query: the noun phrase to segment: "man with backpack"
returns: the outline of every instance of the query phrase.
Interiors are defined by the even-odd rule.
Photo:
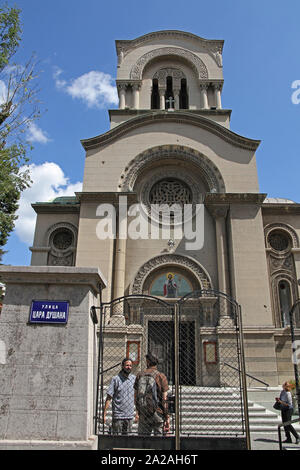
[[[153,430],[154,435],[161,435],[169,430],[170,426],[167,403],[167,392],[169,388],[167,379],[165,375],[157,370],[157,366],[158,362],[157,358],[150,353],[146,354],[146,361],[147,367],[143,372],[138,373],[134,384],[136,412],[138,416],[138,435],[150,435]]]

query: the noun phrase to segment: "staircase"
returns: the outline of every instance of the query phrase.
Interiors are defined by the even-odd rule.
[[[196,432],[204,433],[207,435],[215,434],[226,435],[232,434],[237,435],[243,434],[242,421],[242,405],[239,393],[233,389],[217,388],[182,387],[181,394],[181,408],[182,432],[192,434]],[[281,422],[280,414],[275,411],[271,411],[261,404],[248,400],[248,408],[250,432],[260,433],[273,432],[278,433],[278,426]],[[300,433],[300,425],[296,423],[294,427]]]
[[[182,386],[180,394],[180,431],[182,436],[197,436],[201,435],[210,436],[214,435],[225,436],[241,436],[245,434],[245,429],[243,429],[242,417],[243,413],[241,399],[239,393],[233,388],[197,387]],[[280,414],[275,411],[271,411],[264,406],[254,401],[248,400],[248,405],[250,432],[257,433],[278,433],[278,426],[281,422]],[[171,413],[171,435],[175,430],[175,417]],[[133,433],[137,434],[137,424],[133,424]],[[295,429],[300,433],[300,424],[294,424]],[[108,420],[111,421],[111,408],[107,414]]]

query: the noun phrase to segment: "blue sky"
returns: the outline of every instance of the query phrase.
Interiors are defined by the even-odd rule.
[[[31,131],[34,149],[30,156],[34,185],[22,196],[19,221],[6,247],[8,251],[3,260],[4,264],[29,265],[35,214],[29,204],[38,200],[48,200],[57,195],[69,194],[79,189],[83,177],[84,151],[79,140],[101,134],[109,129],[108,109],[117,107],[115,85],[117,59],[115,49],[115,39],[132,39],[152,31],[170,29],[188,31],[207,39],[224,39],[223,60],[224,84],[222,98],[223,108],[232,109],[231,128],[236,133],[262,141],[257,153],[257,162],[260,190],[270,197],[284,197],[300,203],[299,174],[300,167],[299,154],[300,94],[291,85],[298,80],[300,89],[300,1],[294,0],[284,2],[265,0],[215,0],[211,2],[199,0],[153,0],[149,2],[138,0],[103,2],[99,0],[16,0],[7,4],[18,6],[22,11],[23,35],[20,48],[14,59],[19,63],[25,63],[33,52],[38,56],[40,72],[39,84],[42,109],[47,110]]]

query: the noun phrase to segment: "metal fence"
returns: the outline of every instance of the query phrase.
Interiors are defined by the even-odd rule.
[[[141,420],[129,422],[129,428],[125,422],[135,416],[136,411],[133,402],[134,386],[138,390],[135,376],[146,369],[146,354],[150,352],[158,359],[157,369],[165,376],[168,383],[168,407],[170,419],[170,428],[164,432],[165,436],[172,437],[176,440],[176,449],[180,448],[180,439],[184,437],[196,437],[213,436],[249,439],[246,388],[240,307],[234,300],[219,292],[203,290],[188,295],[180,299],[164,299],[143,295],[126,296],[101,305],[99,336],[99,382],[96,419],[96,433],[100,436],[116,435],[139,436],[144,434]],[[124,371],[120,373],[122,360],[129,356],[133,364],[131,372],[127,377]],[[151,422],[147,434],[148,439],[162,429]],[[106,402],[107,394],[114,398]],[[160,383],[159,389],[165,387],[165,383]],[[157,406],[163,408],[164,402]]]

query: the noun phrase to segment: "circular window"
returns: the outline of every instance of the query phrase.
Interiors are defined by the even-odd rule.
[[[71,246],[73,242],[73,235],[71,231],[64,229],[56,232],[53,237],[52,242],[54,247],[58,250],[65,250]]]
[[[156,204],[161,205],[165,204],[170,206],[174,204],[177,204],[181,206],[192,203],[192,193],[188,185],[181,181],[177,179],[170,178],[161,180],[155,183],[150,190],[149,199],[150,204]]]
[[[276,251],[284,251],[288,249],[290,245],[289,239],[287,235],[281,232],[273,232],[269,235],[268,239],[270,246]]]

